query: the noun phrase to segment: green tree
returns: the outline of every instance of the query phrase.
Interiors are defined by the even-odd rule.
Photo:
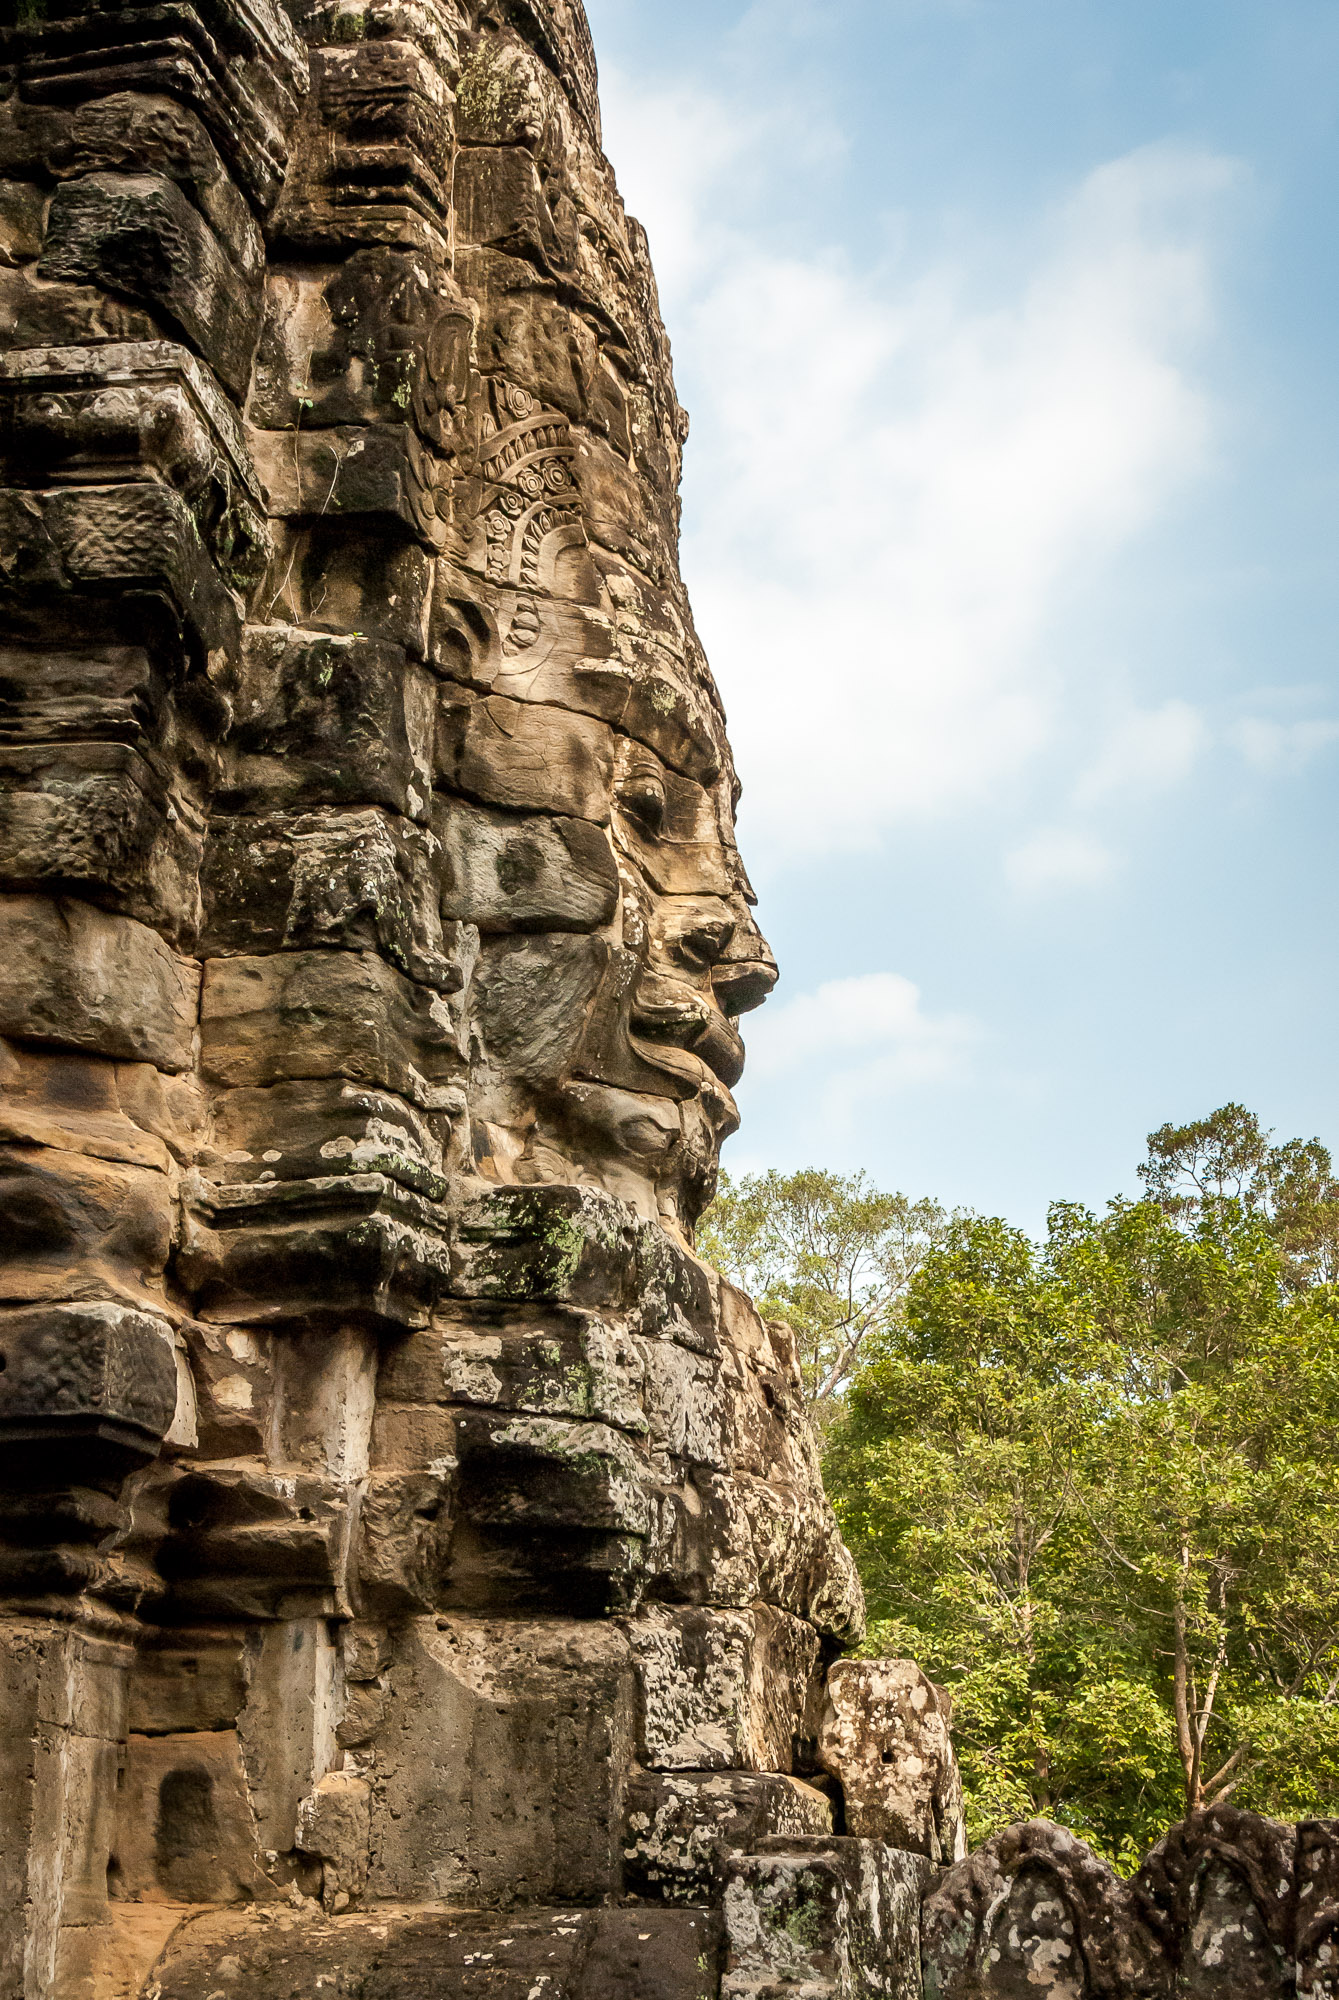
[[[1149,1136],[1147,1160],[1138,1170],[1149,1198],[1191,1226],[1212,1208],[1233,1202],[1262,1216],[1284,1252],[1286,1281],[1295,1286],[1339,1282],[1339,1189],[1330,1152],[1318,1138],[1271,1144],[1273,1136],[1248,1109],[1234,1101],[1201,1119],[1179,1127],[1168,1123]]]
[[[751,1294],[766,1316],[785,1320],[795,1330],[807,1391],[820,1421],[837,1403],[870,1336],[898,1324],[908,1287],[927,1254],[945,1235],[950,1218],[935,1202],[876,1191],[863,1174],[847,1177],[812,1169],[783,1176],[774,1170],[734,1181],[722,1173],[718,1194],[698,1229],[698,1249],[725,1276]]]
[[[1330,1490],[1339,1426],[1336,1293],[1320,1282],[1298,1286],[1279,1233],[1277,1199],[1251,1199],[1251,1181],[1197,1160],[1204,1183],[1189,1203],[1165,1180],[1153,1200],[1115,1202],[1101,1218],[1070,1204],[1055,1207],[1042,1248],[999,1221],[958,1217],[912,1276],[901,1315],[868,1340],[828,1444],[829,1485],[870,1594],[873,1649],[907,1651],[952,1689],[973,1837],[1036,1811],[1074,1827],[1118,1861],[1129,1862],[1187,1805],[1230,1796],[1270,1812],[1339,1810],[1339,1510]]]

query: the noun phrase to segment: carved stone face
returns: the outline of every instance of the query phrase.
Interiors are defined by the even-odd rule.
[[[752,894],[733,839],[736,787],[720,712],[675,573],[659,567],[645,499],[607,443],[506,380],[474,381],[452,523],[455,560],[439,565],[439,625],[451,626],[458,687],[443,698],[438,735],[437,831],[443,847],[443,914],[480,929],[482,947],[470,990],[471,1070],[469,1093],[476,1167],[498,1181],[593,1180],[674,1229],[690,1229],[713,1191],[720,1145],[739,1122],[731,1093],[744,1067],[738,1017],[762,1003],[777,979],[774,960],[751,915]]]

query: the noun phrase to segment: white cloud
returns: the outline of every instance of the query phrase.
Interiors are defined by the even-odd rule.
[[[1005,856],[1005,876],[1011,887],[1021,894],[1035,896],[1052,892],[1095,888],[1110,880],[1119,865],[1117,857],[1101,842],[1080,831],[1052,828],[1040,830]]]
[[[1007,783],[1064,725],[1069,659],[1047,636],[1076,585],[1138,533],[1206,459],[1211,414],[1192,370],[1196,347],[1211,322],[1210,242],[1214,207],[1236,172],[1230,162],[1188,148],[1150,147],[1097,169],[1051,218],[1011,293],[974,296],[975,271],[962,265],[892,273],[856,268],[843,253],[773,250],[750,224],[741,186],[781,170],[792,176],[797,132],[822,151],[831,138],[809,118],[777,120],[696,94],[639,92],[618,76],[606,82],[610,146],[631,204],[648,225],[670,328],[697,373],[685,569],[729,708],[755,854],[869,846],[895,821],[945,813]],[[1193,754],[1187,710],[1170,703],[1159,722],[1126,729],[1125,768],[1153,776]],[[1088,781],[1099,787],[1125,781],[1100,752]]]
[[[751,1028],[748,1040],[750,1080],[776,1081],[826,1075],[828,1091],[844,1098],[856,1088],[874,1095],[959,1075],[981,1032],[975,1022],[962,1015],[931,1016],[924,1011],[918,987],[904,977],[890,973],[876,973],[828,982],[779,1005],[774,1000]]]
[[[1171,789],[1187,780],[1204,746],[1207,733],[1203,716],[1187,702],[1176,698],[1153,710],[1134,710],[1114,721],[1101,751],[1075,787],[1075,801],[1081,805],[1098,804],[1120,794]]]
[[[1284,723],[1260,718],[1246,718],[1235,725],[1231,733],[1233,742],[1247,763],[1270,777],[1301,770],[1315,757],[1339,741],[1339,721],[1312,719]]]

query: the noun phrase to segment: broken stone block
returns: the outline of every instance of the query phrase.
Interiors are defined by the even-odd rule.
[[[961,1860],[967,1852],[962,1787],[950,1736],[951,1700],[910,1661],[838,1659],[828,1671],[826,1699],[818,1741],[818,1762],[842,1785],[846,1830],[853,1836],[880,1840],[943,1864]]]
[[[1177,1989],[1202,2000],[1271,2000],[1286,1993],[1297,1951],[1298,1901],[1298,1867],[1301,1830],[1225,1805],[1192,1813],[1151,1849],[1134,1880],[1146,1916],[1169,1938],[1180,1939],[1181,1965]]]
[[[359,1508],[353,1591],[363,1617],[392,1619],[431,1611],[439,1597],[449,1554],[454,1463],[436,1458],[420,1469],[375,1472],[369,1475]]]
[[[720,2000],[793,2000],[921,2000],[919,1922],[921,1901],[931,1873],[927,1862],[872,1841],[816,1838],[766,1841],[762,1852],[728,1859],[724,1909],[727,1949]]]
[[[134,172],[151,170],[177,182],[208,221],[241,275],[252,281],[263,272],[264,247],[259,228],[202,124],[189,110],[165,96],[145,96],[126,91],[83,104],[73,116],[69,137],[68,166],[76,176],[94,172]]]
[[[173,1242],[173,1188],[166,1173],[53,1146],[0,1146],[0,1302],[15,1304],[69,1300],[114,1301],[153,1313],[165,1310],[163,1276]]]
[[[264,568],[271,542],[260,489],[234,409],[208,372],[183,345],[165,339],[67,347],[45,345],[0,356],[0,452],[5,468],[2,484],[35,489],[55,482],[93,488],[108,479],[158,479],[182,496],[214,566],[226,584],[242,591],[255,584]],[[116,98],[87,109],[110,113]],[[118,719],[123,724],[137,720],[133,712]]]
[[[726,1771],[657,1773],[638,1771],[629,1779],[624,1854],[627,1888],[636,1895],[674,1902],[712,1901],[719,1895],[729,1855],[752,1852],[764,1838],[832,1835],[833,1805],[825,1795],[796,1777]]]
[[[360,1895],[366,1887],[370,1833],[370,1788],[364,1780],[348,1772],[329,1772],[298,1808],[297,1843],[302,1852],[319,1860],[322,1865],[321,1904],[329,1914],[338,1914]]]
[[[231,649],[240,637],[239,607],[205,547],[189,501],[161,481],[145,478],[119,482],[35,489],[9,487],[0,491],[0,529],[9,558],[4,587],[8,601],[49,606],[65,620],[81,609],[97,632],[115,631],[125,614],[110,611],[108,602],[127,592],[142,596],[147,617],[167,633],[172,618],[184,625],[198,659],[214,640]]]

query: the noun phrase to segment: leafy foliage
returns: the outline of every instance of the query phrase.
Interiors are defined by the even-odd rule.
[[[935,1202],[876,1192],[862,1173],[848,1178],[814,1169],[786,1175],[774,1171],[733,1182],[722,1173],[719,1192],[699,1229],[698,1247],[704,1258],[754,1297],[765,1316],[786,1320],[796,1333],[808,1393],[820,1417],[842,1393],[870,1335],[898,1325],[909,1284],[929,1251],[944,1238],[950,1218]]]
[[[1069,1826],[1125,1866],[1189,1806],[1226,1798],[1281,1816],[1339,1813],[1339,1504],[1333,1473],[1339,1442],[1339,1297],[1312,1237],[1301,1245],[1297,1215],[1331,1201],[1324,1148],[1276,1147],[1237,1106],[1211,1120],[1152,1136],[1144,1201],[1114,1201],[1103,1215],[1058,1203],[1041,1247],[1000,1220],[955,1216],[920,1257],[893,1312],[867,1333],[827,1441],[828,1484],[865,1580],[874,1621],[869,1650],[909,1654],[951,1689],[973,1839],[1038,1812]]]

